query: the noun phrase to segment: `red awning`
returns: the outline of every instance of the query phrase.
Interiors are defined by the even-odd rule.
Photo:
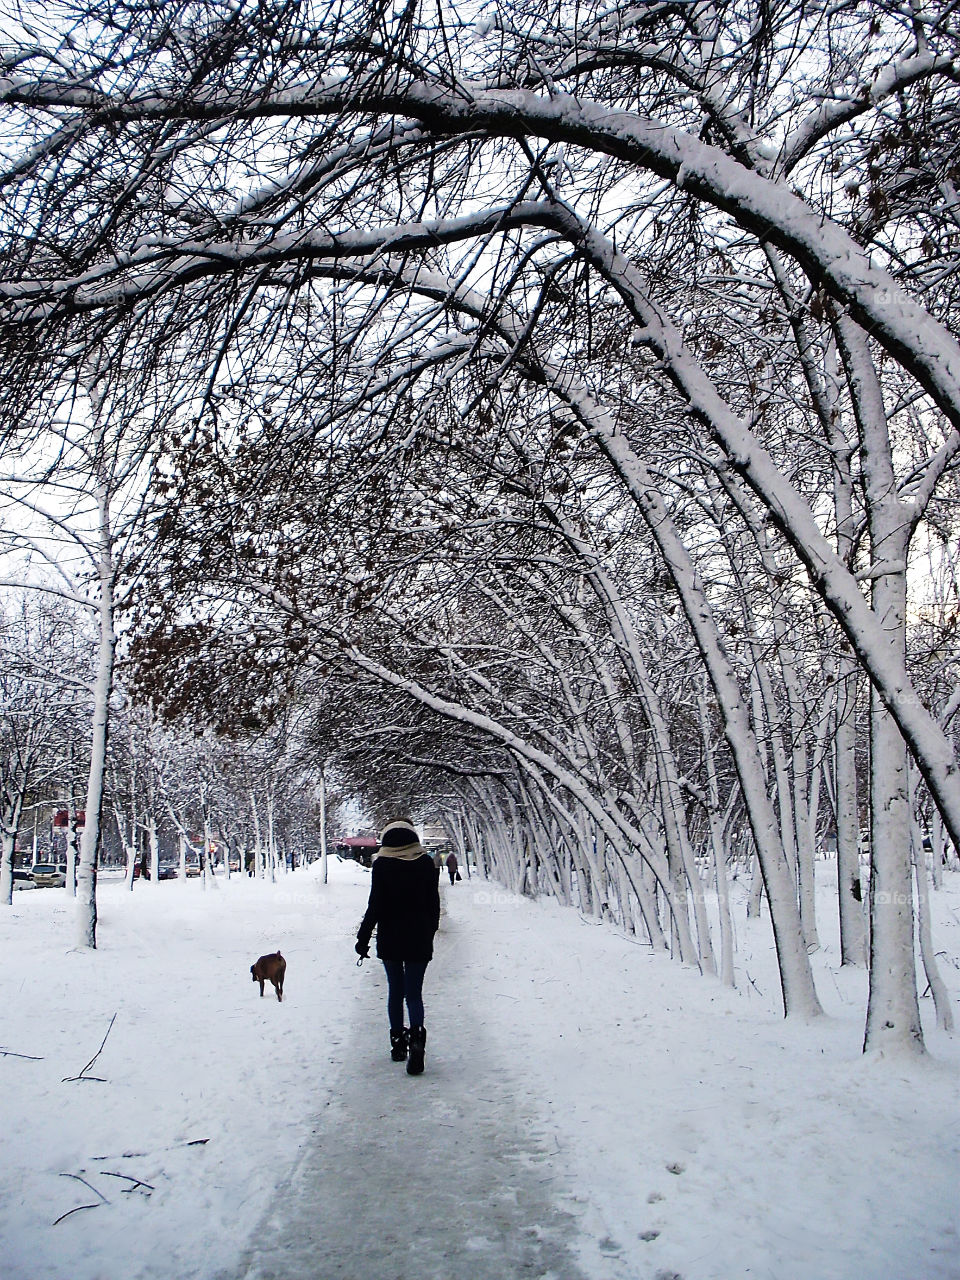
[[[68,810],[63,809],[56,812],[53,819],[53,828],[67,828],[69,817]],[[77,828],[83,827],[85,820],[85,811],[78,811],[76,815]]]

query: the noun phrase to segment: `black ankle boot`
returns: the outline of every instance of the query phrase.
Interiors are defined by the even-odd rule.
[[[424,1069],[424,1054],[426,1038],[426,1029],[422,1026],[409,1028],[409,1056],[407,1062],[407,1073],[413,1075],[422,1073]]]
[[[405,1028],[398,1031],[391,1030],[390,1034],[391,1046],[391,1057],[394,1062],[401,1062],[406,1060],[408,1048],[408,1033]]]

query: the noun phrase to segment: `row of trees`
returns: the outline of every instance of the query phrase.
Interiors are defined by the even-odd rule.
[[[916,908],[928,978],[948,1019],[926,929],[926,876],[916,819],[929,819],[934,845],[960,845],[960,785],[952,735],[957,703],[956,459],[960,443],[960,347],[957,343],[957,26],[951,5],[707,3],[567,6],[536,0],[451,13],[442,6],[278,1],[86,3],[19,7],[0,92],[10,141],[0,200],[10,239],[0,279],[8,440],[37,442],[73,387],[86,394],[83,437],[136,471],[150,508],[131,536],[124,571],[139,691],[173,716],[206,710],[225,733],[270,723],[296,705],[315,721],[314,749],[367,789],[450,798],[460,837],[482,843],[505,876],[570,895],[730,979],[725,873],[742,856],[770,908],[786,1012],[815,1015],[813,861],[818,831],[835,829],[844,961],[863,955],[859,839],[869,831],[867,1048],[922,1049],[914,954]],[[702,893],[705,853],[722,903],[719,966]]]
[[[85,662],[88,658],[82,638],[58,609],[34,608],[24,601],[18,610],[3,618],[0,633],[3,673],[0,677],[0,828],[0,902],[11,903],[14,852],[21,827],[37,832],[42,819],[48,825],[50,798],[55,797],[67,809],[76,807],[70,782],[73,778],[71,752],[82,726],[83,711],[74,682],[82,679]]]
[[[408,422],[347,446],[333,482],[331,439],[324,438],[313,463],[302,438],[295,441],[296,493],[282,479],[272,492],[258,471],[257,504],[243,504],[242,458],[204,441],[184,455],[177,508],[164,513],[170,560],[151,552],[151,572],[193,610],[218,612],[217,631],[143,609],[136,652],[145,692],[193,705],[205,690],[208,715],[249,707],[249,689],[236,676],[246,665],[254,682],[283,671],[286,697],[350,708],[351,724],[337,728],[335,758],[366,794],[370,772],[402,797],[445,797],[466,844],[488,850],[502,879],[610,914],[660,947],[673,946],[681,958],[733,979],[726,877],[731,867],[768,896],[785,955],[792,941],[801,981],[818,941],[813,889],[815,857],[827,831],[835,831],[843,961],[862,964],[865,944],[860,853],[868,822],[867,687],[823,613],[784,562],[783,544],[757,519],[736,535],[728,527],[722,491],[687,475],[697,514],[684,514],[690,588],[704,604],[699,633],[730,663],[725,704],[716,697],[674,579],[663,572],[647,523],[628,509],[584,440],[551,426],[535,457],[537,406],[497,414],[462,450],[451,445],[449,429],[435,421],[433,445],[406,445]],[[944,608],[932,597],[911,631],[917,683],[929,704],[949,709],[953,584]],[[220,535],[197,534],[199,513],[185,500],[188,473],[199,487],[215,486],[238,515]],[[916,799],[913,775],[906,857],[919,853],[917,818],[934,831],[940,868],[944,828],[928,798]],[[740,715],[738,747],[761,777],[749,792],[723,716]],[[719,959],[705,904],[706,865],[721,903]],[[931,948],[924,943],[929,978],[942,997]],[[512,415],[528,424],[522,435],[502,425]],[[762,821],[770,845],[760,847],[753,833]],[[358,450],[367,472],[351,479]],[[951,585],[948,557],[933,555]],[[280,478],[294,468],[275,459]]]
[[[115,683],[109,713],[111,730],[100,789],[104,799],[97,842],[121,850],[131,888],[137,863],[151,882],[157,884],[162,847],[183,864],[188,854],[198,858],[204,878],[213,872],[212,848],[229,878],[231,862],[273,880],[276,869],[314,859],[321,848],[321,815],[314,771],[306,765],[297,725],[288,718],[242,743],[159,724],[148,708],[135,706]],[[85,823],[85,807],[95,732],[97,641],[89,622],[39,591],[21,600],[0,620],[0,651],[3,657],[0,712],[0,903],[11,904],[16,851],[39,861],[66,858],[68,895],[78,895],[82,833],[97,820]],[[91,922],[88,901],[81,896],[80,939],[96,937],[96,891]]]

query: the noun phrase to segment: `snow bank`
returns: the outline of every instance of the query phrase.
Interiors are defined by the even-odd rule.
[[[487,988],[492,1026],[505,1039],[556,1135],[559,1161],[571,1168],[598,1221],[583,1250],[589,1275],[630,1280],[735,1280],[748,1276],[810,1280],[941,1280],[960,1277],[960,1122],[957,1042],[936,1030],[931,1000],[922,1001],[930,1063],[866,1063],[861,1054],[867,975],[839,967],[839,940],[823,894],[818,923],[831,942],[814,959],[819,991],[828,1016],[809,1024],[782,1020],[768,921],[745,920],[746,893],[735,889],[738,991],[730,991],[695,971],[652,956],[646,948],[549,902],[526,903],[492,890],[492,905],[500,904],[493,965],[477,957],[478,980]],[[960,887],[957,877],[938,898],[937,945],[954,997],[960,984],[956,960],[960,931]],[[835,876],[835,865],[823,862],[819,873]]]

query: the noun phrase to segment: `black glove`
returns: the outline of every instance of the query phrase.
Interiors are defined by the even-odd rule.
[[[369,958],[369,943],[364,943],[358,939],[355,945],[355,952],[362,958]]]

